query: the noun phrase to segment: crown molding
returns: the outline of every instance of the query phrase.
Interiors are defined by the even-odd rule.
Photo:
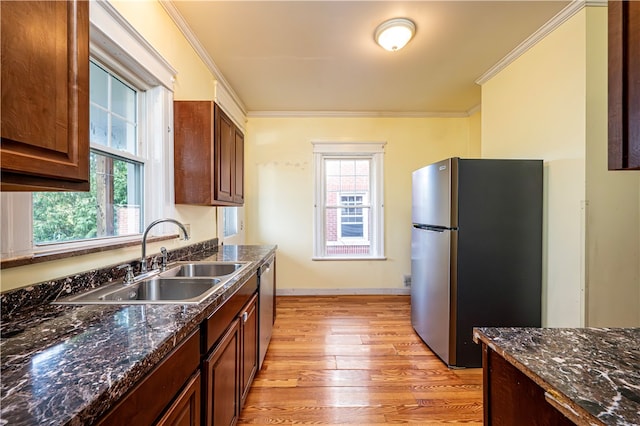
[[[567,6],[531,35],[475,81],[476,84],[482,85],[488,81],[500,72],[552,32],[584,8],[589,6],[600,7],[606,7],[608,3],[606,0],[573,0]]]
[[[174,4],[174,0],[159,0],[159,2],[196,52],[217,80],[219,85],[224,89],[233,101],[238,109],[246,116],[246,109],[243,103],[231,86],[225,78],[220,70],[204,48]]]
[[[367,111],[250,111],[247,115],[248,118],[464,118],[469,116],[469,112],[389,112]]]
[[[467,116],[471,116],[475,114],[476,113],[481,111],[481,104],[478,104],[468,110],[467,112]]]

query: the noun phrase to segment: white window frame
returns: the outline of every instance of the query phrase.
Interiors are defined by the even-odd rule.
[[[144,141],[137,155],[145,159],[143,183],[144,213],[144,225],[161,216],[175,216],[173,189],[173,127],[173,84],[176,71],[119,13],[109,2],[102,0],[91,1],[90,14],[90,56],[137,88],[141,97],[138,102],[145,104],[139,116],[140,130],[139,140]],[[102,246],[109,242],[117,243],[140,240],[140,235],[102,238],[81,241],[35,246],[33,242],[31,193],[2,193],[0,208],[1,253],[3,259]],[[159,226],[155,234],[175,232],[173,228],[164,228]],[[125,156],[122,152],[118,151],[116,155]]]
[[[314,160],[314,201],[313,260],[386,260],[384,253],[384,197],[383,193],[384,179],[384,166],[383,162],[385,142],[346,142],[324,141],[312,141]],[[366,255],[361,254],[349,255],[326,255],[326,226],[325,222],[326,190],[326,185],[324,165],[326,159],[337,159],[360,158],[370,160],[370,198],[369,203],[371,210],[371,233],[370,237],[371,243],[370,254]]]

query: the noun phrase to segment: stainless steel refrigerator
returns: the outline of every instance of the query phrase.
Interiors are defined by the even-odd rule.
[[[412,201],[411,318],[414,329],[425,343],[450,367],[481,367],[481,347],[472,341],[472,329],[476,326],[522,326],[540,327],[541,319],[543,165],[541,160],[507,160],[450,158],[414,171],[412,177]]]

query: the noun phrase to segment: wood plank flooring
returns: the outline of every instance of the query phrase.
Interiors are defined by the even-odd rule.
[[[450,370],[435,356],[413,331],[410,321],[410,300],[408,296],[389,295],[385,296],[286,296],[277,298],[277,315],[271,343],[262,369],[255,379],[237,425],[274,424],[312,424],[335,425],[342,424],[379,425],[405,423],[428,425],[460,424],[482,425],[482,369]]]

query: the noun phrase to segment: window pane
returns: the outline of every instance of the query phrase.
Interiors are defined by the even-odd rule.
[[[108,146],[108,115],[107,111],[103,110],[96,106],[91,105],[90,112],[90,143]]]
[[[94,238],[137,234],[141,232],[142,166],[141,164],[92,152],[90,158],[91,188],[89,192],[45,193],[33,193],[33,234],[35,244],[80,240]]]
[[[371,254],[371,241],[370,237],[371,233],[369,228],[371,209],[367,207],[347,208],[329,207],[325,209],[325,256],[332,256],[367,255]]]
[[[136,154],[136,147],[135,140],[136,142],[135,128],[134,126],[120,118],[112,115],[111,142],[111,146],[116,149]]]
[[[108,109],[108,76],[107,72],[92,62],[90,62],[90,102],[100,106],[105,109]]]
[[[324,167],[325,173],[325,255],[329,256],[362,255],[371,253],[371,246],[369,225],[371,221],[370,215],[371,211],[367,204],[370,199],[370,159],[346,158],[342,159],[325,159]]]
[[[137,155],[137,92],[110,73],[91,61],[90,88],[91,93],[90,118],[90,139],[91,143],[102,145]]]
[[[326,205],[337,205],[338,201],[338,194],[346,192],[359,192],[368,194],[370,190],[370,179],[369,175],[370,159],[325,159],[325,195]],[[367,194],[366,199],[370,199]]]
[[[116,78],[112,78],[112,105],[111,110],[116,114],[131,122],[135,121],[136,117],[135,102],[136,92]]]
[[[223,236],[227,237],[235,235],[238,233],[237,216],[237,208],[233,207],[224,207],[223,210]]]

